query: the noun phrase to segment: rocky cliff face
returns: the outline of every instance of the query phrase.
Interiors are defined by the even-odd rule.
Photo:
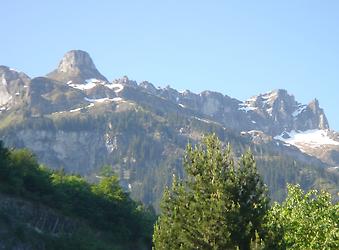
[[[27,90],[30,79],[27,75],[5,66],[0,66],[0,112],[11,109],[12,107],[20,104],[25,98],[27,94]]]
[[[87,79],[91,79],[93,78],[102,80],[107,82],[107,80],[96,68],[91,58],[87,52],[79,50],[73,50],[66,53],[59,64],[58,68],[47,75],[49,78],[63,82],[67,82],[71,81],[74,83],[84,83]]]
[[[103,155],[107,154],[105,135],[102,131],[102,134],[97,131],[57,131],[50,129],[24,129],[12,134],[7,138],[5,137],[6,141],[11,141],[13,144],[22,145],[30,149],[38,155],[41,162],[55,168],[63,168],[68,172],[74,172],[85,175],[99,168],[105,163],[101,161]]]
[[[264,131],[265,132],[273,135],[278,134],[284,131],[299,130],[303,131],[313,129],[328,129],[329,127],[326,117],[322,109],[320,109],[318,102],[314,103],[313,101],[308,105],[304,105],[296,101],[293,95],[289,95],[286,90],[281,90],[281,89],[253,97],[241,104],[241,109],[247,112],[253,119],[256,123],[256,128]]]

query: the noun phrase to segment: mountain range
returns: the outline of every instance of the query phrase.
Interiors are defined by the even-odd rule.
[[[108,169],[118,174],[122,185],[134,198],[157,208],[164,186],[170,183],[173,173],[184,176],[181,160],[186,144],[199,142],[204,134],[215,132],[224,143],[231,143],[236,157],[250,147],[255,155],[259,169],[270,188],[272,199],[281,200],[284,196],[286,182],[301,182],[303,188],[325,188],[332,192],[339,192],[339,133],[331,130],[324,111],[316,98],[307,104],[300,103],[283,88],[254,96],[244,102],[226,95],[212,91],[204,91],[198,94],[186,90],[180,92],[168,86],[164,88],[156,87],[148,81],[136,82],[126,76],[110,81],[100,73],[87,52],[78,50],[73,50],[66,53],[56,69],[42,77],[31,78],[24,73],[5,66],[0,66],[0,138],[7,146],[19,148],[26,147],[32,150],[41,162],[55,169],[62,168],[66,171],[80,174],[95,182],[102,171]]]

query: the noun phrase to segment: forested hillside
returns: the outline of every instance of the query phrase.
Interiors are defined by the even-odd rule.
[[[97,184],[91,184],[78,175],[68,175],[62,171],[53,171],[39,164],[33,154],[26,149],[18,150],[10,150],[4,147],[0,140],[0,249],[150,249],[151,243],[151,238],[155,216],[152,209],[147,209],[142,205],[132,201],[128,194],[120,187],[117,177],[104,172]]]
[[[219,124],[209,123],[187,117],[178,116],[174,113],[164,113],[160,116],[141,108],[134,110],[127,110],[123,112],[113,112],[105,109],[83,111],[79,114],[62,114],[58,116],[48,116],[25,119],[0,131],[7,144],[34,148],[36,153],[45,164],[55,169],[65,168],[66,173],[76,172],[80,174],[90,181],[96,181],[103,165],[108,165],[112,171],[119,176],[120,183],[126,191],[129,191],[134,199],[155,207],[158,211],[159,203],[164,187],[170,184],[172,175],[176,174],[183,177],[182,158],[187,143],[198,143],[204,134],[211,132],[215,132],[224,144],[231,143],[238,158],[248,147],[252,150],[258,163],[259,171],[270,188],[271,198],[280,201],[286,197],[286,183],[300,183],[305,190],[312,188],[325,188],[335,194],[338,190],[339,177],[336,171],[330,172],[322,162],[306,155],[301,155],[295,150],[285,151],[286,147],[278,147],[274,142],[263,141],[258,144],[252,143],[252,138],[235,134],[233,130],[226,129]],[[182,133],[177,132],[182,128]]]

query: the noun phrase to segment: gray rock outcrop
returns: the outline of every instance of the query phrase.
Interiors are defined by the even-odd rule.
[[[107,80],[96,68],[91,58],[87,52],[79,50],[73,50],[66,53],[59,64],[58,68],[47,75],[49,78],[63,82],[70,82],[80,84],[84,83],[88,79],[96,79],[100,80],[107,81]]]

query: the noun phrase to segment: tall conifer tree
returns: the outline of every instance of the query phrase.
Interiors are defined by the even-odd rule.
[[[183,181],[177,181],[174,177],[173,186],[165,191],[161,206],[163,212],[155,226],[153,241],[156,249],[229,249],[237,246],[241,249],[248,249],[252,238],[254,238],[256,230],[260,228],[261,219],[266,212],[268,199],[266,189],[257,172],[253,156],[249,153],[242,156],[239,167],[236,168],[230,146],[225,149],[215,135],[204,137],[202,144],[194,147],[188,145],[184,159],[184,168],[188,177]],[[234,225],[242,222],[243,225]]]

